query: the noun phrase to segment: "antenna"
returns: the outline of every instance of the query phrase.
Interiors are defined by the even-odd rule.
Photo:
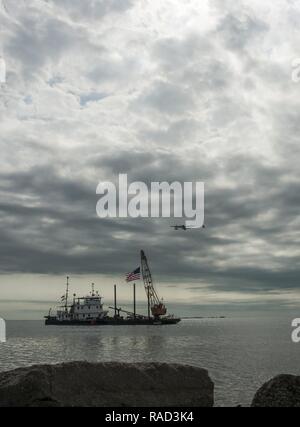
[[[94,292],[95,286],[95,285],[96,284],[92,283],[92,296],[95,296],[95,290]]]

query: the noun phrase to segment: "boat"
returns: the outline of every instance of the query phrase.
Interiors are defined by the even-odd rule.
[[[45,322],[46,326],[83,326],[106,325],[174,325],[179,323],[181,319],[172,315],[167,315],[167,309],[165,304],[160,299],[154,286],[152,276],[145,252],[141,250],[141,264],[142,276],[146,293],[148,305],[148,311],[147,315],[139,314],[136,311],[136,283],[133,287],[134,293],[134,299],[133,304],[134,308],[133,313],[118,307],[117,302],[117,285],[114,286],[114,307],[108,307],[114,311],[114,316],[109,316],[109,310],[104,309],[103,298],[95,289],[95,285],[93,282],[91,293],[83,297],[78,297],[75,293],[71,302],[69,294],[70,284],[70,278],[67,276],[66,292],[61,299],[61,304],[57,310],[55,315],[52,315],[52,308],[49,313],[45,318]]]

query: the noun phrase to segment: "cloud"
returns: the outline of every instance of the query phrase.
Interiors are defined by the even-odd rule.
[[[177,115],[187,113],[187,114],[193,109],[194,105],[193,98],[190,92],[184,88],[165,81],[157,81],[156,80],[146,93],[144,93],[135,101],[135,105],[139,108],[151,109],[160,113],[171,115]]]
[[[48,16],[42,16],[38,21],[35,16],[25,15],[22,20],[20,26],[6,44],[6,49],[7,55],[14,57],[18,61],[22,63],[23,68],[22,72],[28,76],[30,74],[36,74],[41,71],[42,67],[47,66],[50,61],[54,62],[59,62],[62,57],[72,46],[74,42],[80,43],[80,33],[76,32],[73,27],[58,19]]]
[[[68,15],[74,19],[79,20],[87,19],[85,20],[98,20],[110,14],[119,13],[125,12],[132,7],[133,3],[131,0],[112,0],[108,1],[104,0],[91,0],[85,4],[79,0],[51,0],[62,12],[70,14]]]
[[[107,96],[106,94],[93,92],[92,93],[82,94],[80,96],[80,103],[84,108],[88,104],[92,102],[98,102],[106,98]]]
[[[291,81],[290,59],[298,55],[299,37],[293,18],[300,10],[297,4],[281,0],[277,3],[220,1],[190,2],[184,6],[178,0],[170,0],[166,8],[156,1],[146,1],[142,10],[138,1],[92,1],[83,7],[83,1],[42,1],[30,0],[25,8],[23,2],[7,2],[7,8],[0,10],[4,56],[7,62],[8,82],[1,88],[0,229],[0,270],[2,274],[36,274],[121,275],[137,262],[140,248],[147,250],[156,278],[170,286],[176,286],[182,298],[190,298],[190,292],[203,289],[203,298],[225,298],[224,292],[230,301],[269,301],[270,293],[278,293],[284,301],[290,301],[290,292],[297,293],[299,246],[299,196],[298,135],[299,87]],[[117,180],[119,173],[128,173],[130,181],[206,181],[206,231],[175,233],[170,228],[174,220],[129,219],[101,220],[96,217],[96,188],[100,180]]]
[[[227,14],[221,21],[217,29],[218,34],[220,38],[225,44],[229,48],[233,50],[240,50],[245,49],[249,43],[256,39],[261,38],[263,33],[267,32],[268,28],[267,24],[246,14],[244,16],[238,17],[231,14]]]

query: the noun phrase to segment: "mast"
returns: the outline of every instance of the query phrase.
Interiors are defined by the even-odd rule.
[[[134,305],[134,320],[136,317],[136,284],[134,283],[133,287],[133,291]]]
[[[148,316],[150,319],[150,310],[153,316],[157,318],[166,314],[167,312],[165,305],[160,300],[156,291],[154,287],[153,281],[151,273],[145,253],[141,250],[141,259],[142,273],[144,284],[145,289],[148,301]]]
[[[114,305],[115,319],[117,316],[117,287],[118,286],[114,285]]]
[[[65,311],[67,312],[68,305],[69,289],[69,276],[67,276],[66,294],[65,301]]]

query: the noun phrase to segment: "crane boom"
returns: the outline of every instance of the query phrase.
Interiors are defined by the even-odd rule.
[[[160,300],[156,291],[154,287],[153,281],[150,269],[148,263],[147,258],[144,252],[145,251],[141,251],[141,261],[142,273],[146,294],[148,299],[149,307],[151,310],[152,314],[155,318],[159,318],[161,316],[165,315],[167,312],[166,306]]]

